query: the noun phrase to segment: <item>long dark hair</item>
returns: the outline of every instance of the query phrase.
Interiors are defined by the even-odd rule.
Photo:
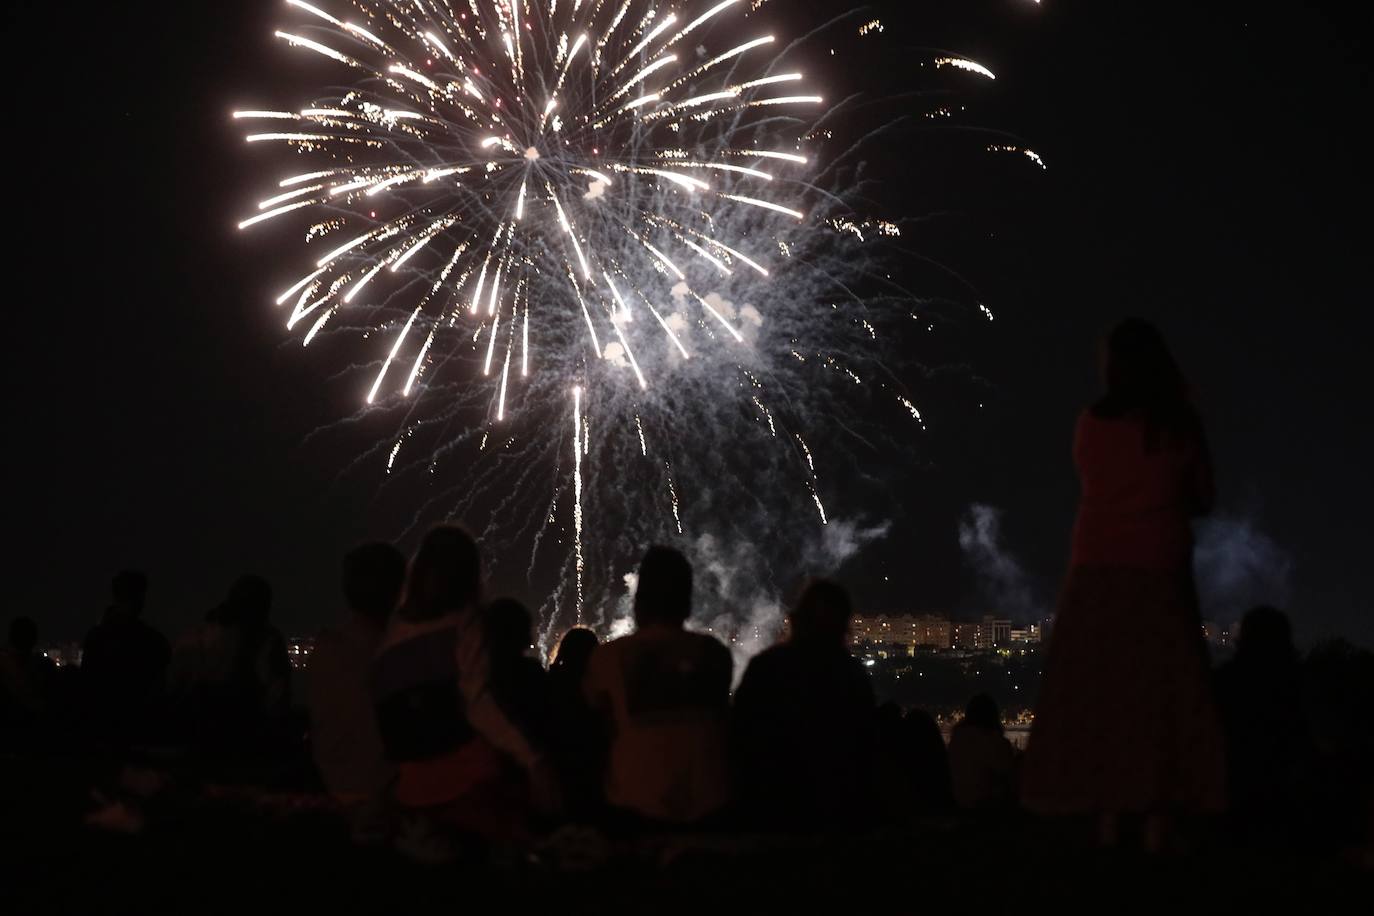
[[[1105,339],[1102,349],[1102,371],[1106,394],[1091,409],[1098,418],[1113,419],[1130,414],[1141,414],[1145,423],[1144,445],[1147,452],[1156,451],[1161,445],[1196,437],[1200,433],[1198,417],[1191,403],[1189,387],[1163,337],[1155,326],[1139,318],[1126,318],[1116,325]]]
[[[449,612],[462,610],[479,602],[481,595],[481,553],[475,541],[462,527],[442,525],[429,530],[412,561],[398,613],[404,618],[414,621],[433,620]]]
[[[580,683],[599,641],[594,631],[584,627],[573,627],[568,630],[560,640],[550,661],[549,670],[550,674],[556,677],[566,677],[575,682]]]

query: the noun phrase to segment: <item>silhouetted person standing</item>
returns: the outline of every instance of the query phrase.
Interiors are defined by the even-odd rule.
[[[181,735],[196,747],[209,748],[233,743],[224,726],[234,706],[231,690],[232,676],[235,668],[237,639],[232,617],[233,609],[227,600],[219,603],[208,612],[203,622],[181,635],[174,644],[168,679],[171,704]]]
[[[584,820],[600,812],[602,800],[602,775],[605,757],[605,737],[602,722],[587,702],[583,686],[591,658],[599,643],[595,631],[582,627],[573,627],[564,634],[553,654],[548,672],[548,691],[551,720],[551,744],[565,792],[568,815]]]
[[[538,807],[553,808],[558,804],[557,777],[543,747],[503,707],[492,683],[492,658],[481,613],[481,558],[478,546],[462,528],[442,526],[429,531],[411,564],[402,601],[392,619],[372,667],[372,689],[383,745],[398,774],[394,795],[399,804],[465,830],[492,837],[509,837],[521,833],[530,795]]]
[[[548,746],[550,716],[547,675],[541,664],[527,653],[533,648],[533,621],[529,610],[516,599],[498,598],[489,603],[483,612],[486,637],[491,655],[491,680],[498,699],[527,733],[533,735],[542,746]]]
[[[1229,801],[1239,825],[1248,833],[1258,831],[1287,838],[1300,825],[1304,795],[1310,796],[1315,748],[1302,710],[1299,664],[1287,616],[1272,607],[1257,607],[1245,615],[1233,658],[1220,667],[1216,676],[1218,699],[1226,739]]]
[[[651,546],[641,561],[634,601],[636,632],[596,648],[584,683],[588,701],[609,726],[609,752],[604,785],[607,803],[634,818],[669,824],[694,824],[723,810],[729,794],[726,736],[732,661],[729,651],[716,639],[684,630],[692,608],[692,570],[686,558],[675,549]]]
[[[368,802],[384,793],[394,778],[394,768],[386,761],[370,687],[371,665],[398,600],[405,576],[405,558],[394,546],[384,543],[372,543],[355,548],[344,557],[342,568],[342,588],[349,613],[338,623],[320,631],[312,651],[307,677],[312,753],[326,787],[334,797],[346,803]]]
[[[266,746],[276,744],[276,732],[290,711],[290,688],[291,668],[284,637],[270,622],[272,591],[270,584],[260,576],[246,575],[233,582],[227,600],[227,613],[233,635],[233,655],[229,691],[241,717],[242,737],[251,745]]]
[[[866,672],[845,646],[852,610],[849,594],[836,583],[819,579],[808,585],[789,615],[791,633],[787,642],[763,651],[751,661],[736,692],[731,728],[732,752],[736,767],[738,804],[747,819],[767,826],[812,831],[859,826],[876,819],[877,733],[873,693]]]
[[[10,622],[7,644],[0,651],[0,746],[26,743],[40,738],[43,730],[51,723],[56,697],[56,667],[50,659],[36,651],[38,629],[32,618],[21,616]]]
[[[1106,395],[1079,417],[1073,453],[1082,487],[1069,571],[1062,591],[1026,763],[1025,800],[1035,811],[1100,814],[1103,842],[1113,842],[1118,814],[1147,815],[1146,845],[1156,849],[1164,842],[1169,814],[1219,810],[1223,801],[1223,768],[1220,733],[1211,694],[1192,573],[1191,518],[1209,510],[1213,501],[1212,471],[1200,419],[1189,400],[1186,384],[1157,329],[1141,320],[1126,319],[1111,332],[1104,349],[1103,367]]]
[[[1014,748],[1005,736],[1000,712],[994,700],[986,694],[980,694],[969,700],[963,717],[952,729],[948,749],[948,756],[954,799],[961,809],[986,811],[1009,808],[1015,801],[1015,781],[1016,757]]]
[[[170,650],[168,642],[163,635],[140,619],[144,608],[148,586],[147,576],[140,572],[126,569],[115,576],[111,585],[112,601],[99,624],[88,633],[83,646],[81,673],[92,729],[119,744],[147,739],[155,727],[155,718],[161,707]]]
[[[940,813],[948,810],[953,804],[952,780],[947,747],[937,722],[928,711],[913,708],[904,715],[904,739],[902,759],[906,762],[913,787],[913,801],[919,813]]]

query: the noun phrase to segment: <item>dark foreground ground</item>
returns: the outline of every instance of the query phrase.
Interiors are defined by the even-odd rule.
[[[589,831],[565,831],[530,851],[506,851],[434,865],[422,865],[388,845],[365,847],[354,844],[340,816],[313,796],[163,784],[153,801],[142,804],[142,829],[135,834],[85,825],[101,781],[88,762],[3,760],[4,853],[0,893],[5,912],[245,914],[267,912],[352,913],[563,912],[567,913],[874,912],[986,912],[1063,910],[1098,912],[1357,912],[1368,905],[1374,874],[1342,852],[1252,842],[1212,827],[1192,829],[1190,852],[1154,858],[1128,849],[1099,851],[1083,825],[1017,817],[993,820],[939,819],[846,839],[728,836],[610,842]]]

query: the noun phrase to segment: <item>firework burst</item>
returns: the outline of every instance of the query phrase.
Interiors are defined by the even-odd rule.
[[[233,116],[253,125],[248,142],[290,146],[301,163],[238,226],[285,219],[303,224],[311,253],[309,269],[275,298],[305,346],[327,333],[361,330],[380,340],[362,410],[394,413],[398,431],[375,449],[387,473],[424,473],[438,479],[415,517],[486,518],[479,533],[504,543],[529,542],[531,571],[547,538],[571,536],[546,620],[603,622],[623,565],[648,541],[710,528],[750,539],[771,538],[796,504],[808,506],[815,527],[829,523],[828,480],[810,441],[817,417],[844,418],[856,403],[880,398],[920,429],[921,412],[883,367],[878,328],[893,315],[909,321],[911,296],[873,280],[871,244],[900,234],[896,224],[853,216],[857,187],[841,165],[852,149],[819,161],[834,110],[791,63],[795,49],[750,17],[759,4],[738,0],[653,6],[639,0],[359,0],[316,4],[287,0],[293,22],[276,37],[349,75],[348,87],[293,110],[238,110]],[[839,418],[820,431],[859,434]],[[969,71],[972,61],[941,60]],[[870,21],[857,34],[882,31]]]

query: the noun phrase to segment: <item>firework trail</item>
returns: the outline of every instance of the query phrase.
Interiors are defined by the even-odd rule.
[[[824,155],[835,110],[792,63],[798,47],[756,22],[761,0],[652,5],[642,0],[319,0],[286,0],[291,23],[275,33],[287,45],[322,59],[347,87],[295,109],[235,111],[250,126],[249,144],[285,144],[298,164],[238,227],[282,220],[304,230],[311,255],[301,277],[274,297],[305,346],[323,334],[360,332],[376,347],[363,410],[394,415],[397,432],[374,450],[386,474],[426,473],[433,483],[415,518],[458,517],[498,544],[527,543],[531,576],[549,538],[574,542],[556,553],[564,572],[545,608],[546,629],[575,620],[605,624],[613,587],[646,543],[710,527],[727,539],[782,538],[776,527],[798,528],[795,506],[806,505],[812,528],[828,524],[827,485],[814,437],[839,431],[860,438],[854,404],[879,398],[918,431],[921,413],[885,366],[878,328],[912,318],[913,297],[875,275],[872,243],[900,235],[897,224],[853,216],[862,185],[844,165],[854,148]],[[974,61],[949,57],[937,63],[992,77]],[[860,37],[883,31],[874,20],[858,28]]]

